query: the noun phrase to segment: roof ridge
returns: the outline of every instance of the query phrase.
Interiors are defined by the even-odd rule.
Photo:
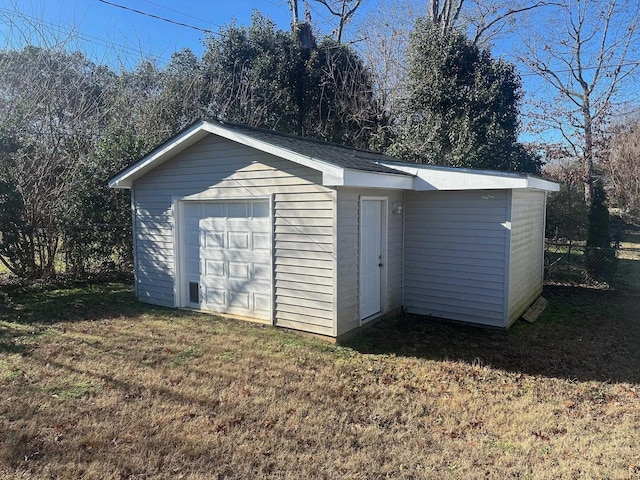
[[[384,153],[378,152],[371,150],[319,139],[312,137],[298,135],[296,134],[283,132],[278,130],[259,127],[223,120],[212,118],[205,118],[202,120],[221,124],[219,125],[246,130],[251,130],[268,134],[287,138],[298,141],[302,140],[303,141],[325,146],[332,146],[337,148],[369,154],[377,155],[385,157],[391,161],[400,161]]]

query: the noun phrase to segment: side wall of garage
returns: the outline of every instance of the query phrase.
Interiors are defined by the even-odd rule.
[[[276,325],[327,335],[334,335],[334,252],[333,231],[335,191],[321,186],[321,173],[285,160],[215,136],[211,135],[136,181],[133,187],[136,290],[140,299],[145,302],[172,307],[178,304],[175,294],[175,263],[179,260],[174,257],[174,199],[196,195],[202,199],[228,200],[240,198],[249,199],[273,195],[273,270],[274,316]]]
[[[407,192],[405,208],[404,303],[407,312],[500,327],[506,327],[506,285],[509,232],[507,221],[509,217],[509,190],[478,190],[472,191]]]
[[[532,191],[514,190],[512,196],[511,226],[509,290],[509,324],[513,323],[536,299],[542,292],[543,288],[544,250],[544,228],[546,199],[545,192],[539,191]]]

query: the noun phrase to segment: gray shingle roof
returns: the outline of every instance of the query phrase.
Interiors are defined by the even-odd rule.
[[[313,139],[286,134],[280,132],[215,120],[206,120],[212,123],[217,123],[226,128],[251,137],[305,156],[346,169],[365,171],[379,173],[406,175],[410,175],[376,162],[397,162],[397,159],[378,153]]]

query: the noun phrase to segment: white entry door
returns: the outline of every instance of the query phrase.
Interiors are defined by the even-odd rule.
[[[383,258],[382,244],[383,222],[383,200],[375,200],[361,199],[360,226],[360,320],[365,319],[381,311],[381,289]]]
[[[185,297],[185,305],[214,312],[234,314],[263,319],[271,319],[271,233],[269,203],[265,201],[238,201],[234,202],[213,202],[199,203],[185,202],[184,209]]]

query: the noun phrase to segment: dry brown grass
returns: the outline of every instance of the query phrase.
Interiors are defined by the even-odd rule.
[[[136,303],[127,287],[114,285],[58,291],[10,292],[0,313],[0,478],[324,478],[640,478],[640,323],[637,292],[620,293],[559,289],[547,291],[551,307],[535,325],[519,325],[507,333],[406,319],[377,326],[346,346],[334,346],[272,328],[196,314],[143,307]]]

